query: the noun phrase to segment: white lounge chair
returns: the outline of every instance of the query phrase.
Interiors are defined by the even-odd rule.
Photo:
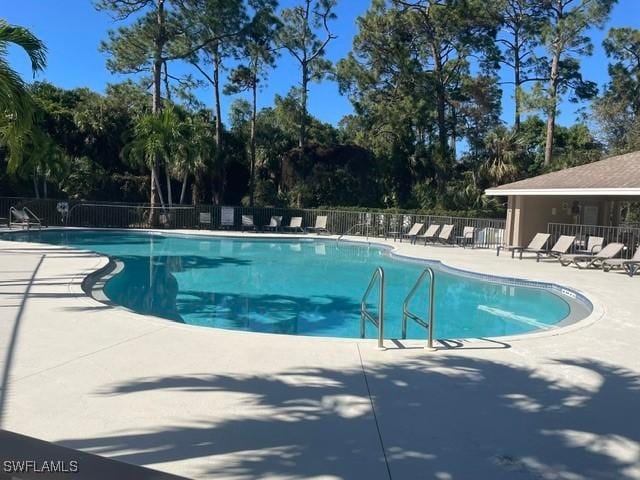
[[[620,251],[624,248],[624,244],[620,243],[610,243],[603,248],[599,252],[594,255],[573,254],[569,255],[563,255],[558,258],[562,266],[567,266],[573,263],[579,268],[584,269],[582,268],[598,267],[602,265],[605,260],[610,260],[617,256]]]
[[[221,221],[220,225],[224,228],[230,228],[234,227],[235,221],[235,209],[232,207],[221,207]]]
[[[551,257],[558,258],[567,253],[573,244],[575,240],[575,236],[562,235],[558,239],[554,245],[549,250],[543,249],[538,251],[526,250],[528,252],[535,253],[537,262],[539,262],[542,257],[546,255]],[[522,260],[522,251],[520,257]]]
[[[212,223],[211,217],[211,213],[207,212],[200,212],[199,215],[199,227],[203,229],[203,226],[210,228]]]
[[[457,243],[462,245],[464,249],[469,242],[473,248],[475,237],[476,227],[470,226],[465,226],[463,229],[463,234],[456,237]]]
[[[437,233],[440,228],[440,224],[430,224],[428,228],[426,229],[425,233],[416,237],[416,241],[417,243],[417,239],[423,239],[424,241],[425,246],[427,242],[428,241],[435,241],[437,238]]]
[[[253,215],[242,215],[241,231],[242,230],[254,230],[256,229],[253,218]]]
[[[42,221],[32,211],[25,207],[21,209],[16,209],[15,207],[11,207],[10,209],[9,228],[11,228],[12,224],[16,224],[21,225],[23,229],[29,230],[32,226],[37,226],[40,230],[42,227]],[[13,218],[16,221],[12,221]]]
[[[411,241],[411,243],[415,243],[417,236],[422,229],[424,225],[423,223],[414,223],[414,224],[408,232],[400,237],[400,242],[404,238],[409,238]]]
[[[439,235],[438,233],[437,241],[443,244],[450,244],[452,239],[453,229],[454,231],[454,225],[450,224],[452,225],[444,225],[440,231]]]
[[[264,229],[267,230],[274,231],[274,232],[279,230],[280,228],[283,217],[281,216],[271,216],[270,222],[269,224],[264,226]]]
[[[511,251],[513,259],[518,250],[520,253],[520,258],[522,258],[523,251],[531,251],[536,252],[542,250],[546,244],[550,237],[550,233],[537,233],[531,241],[527,247],[519,246],[509,246],[499,245],[497,248],[497,255],[498,257],[502,249],[506,250]]]
[[[302,227],[303,219],[303,217],[291,217],[289,225],[284,226],[282,227],[286,230],[297,231],[303,232],[304,231]]]
[[[640,269],[640,248],[637,248],[634,255],[631,259],[614,258],[610,259],[606,259],[602,261],[602,265],[603,271],[607,272],[614,268],[619,267],[621,268],[629,274],[629,276],[634,276]]]
[[[307,231],[309,231],[317,233],[317,234],[322,233],[328,233],[327,226],[327,216],[317,216],[316,219],[315,226],[313,227],[307,227]]]

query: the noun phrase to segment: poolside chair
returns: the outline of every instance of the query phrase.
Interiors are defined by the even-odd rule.
[[[289,225],[283,226],[284,230],[289,230],[294,232],[297,231],[304,232],[303,227],[302,229],[303,218],[301,217],[291,217]]]
[[[253,215],[242,215],[241,231],[242,230],[256,230],[256,228],[255,223],[254,225]]]
[[[523,252],[536,253],[536,260],[538,263],[544,255],[549,256],[554,258],[558,258],[567,253],[573,244],[575,240],[575,236],[561,235],[552,247],[548,250],[543,248],[536,251],[527,248],[520,251],[520,259],[522,259]]]
[[[235,209],[232,207],[221,207],[221,227],[225,227],[230,228],[234,227]]]
[[[451,243],[454,226],[455,225],[449,224],[451,225],[444,225],[440,231],[439,235],[438,233],[437,241],[443,244],[449,244]]]
[[[610,259],[606,259],[602,261],[602,265],[603,271],[607,272],[614,268],[619,267],[621,268],[629,274],[629,276],[634,276],[640,269],[640,248],[637,248],[634,255],[631,259],[614,258]]]
[[[414,223],[410,230],[405,234],[404,234],[399,238],[401,242],[403,238],[407,238],[411,239],[411,243],[415,243],[417,236],[422,229],[424,225],[423,223]]]
[[[584,249],[576,249],[574,253],[579,254],[591,255],[596,253],[601,250],[604,244],[604,238],[596,236],[590,236]]]
[[[270,222],[269,224],[264,226],[264,229],[267,230],[274,231],[274,232],[279,230],[280,228],[283,217],[281,216],[271,216]]]
[[[519,246],[510,246],[498,245],[497,250],[497,256],[499,256],[501,250],[505,249],[511,251],[512,255],[511,255],[513,259],[516,252],[519,251],[522,258],[522,251],[531,251],[536,252],[542,250],[548,241],[550,237],[550,233],[537,233],[531,241],[527,247]]]
[[[465,226],[463,229],[463,234],[460,236],[456,236],[456,240],[459,245],[461,244],[465,249],[468,242],[473,248],[475,235],[476,227],[470,226]]]
[[[309,231],[314,232],[318,234],[321,233],[329,233],[327,229],[327,216],[317,216],[316,219],[315,226],[313,227],[307,227],[306,231]]]
[[[199,226],[201,229],[204,225],[209,227],[210,229],[212,221],[211,218],[211,213],[207,212],[203,212],[199,213]]]
[[[602,265],[604,261],[612,259],[624,248],[624,244],[620,243],[611,243],[607,245],[594,255],[586,254],[577,254],[563,255],[558,258],[562,266],[567,266],[573,263],[579,268],[584,269],[582,268],[598,267]]]
[[[42,222],[39,217],[34,214],[28,208],[24,207],[21,209],[17,209],[14,207],[10,207],[9,229],[12,225],[14,223],[21,225],[23,229],[29,230],[32,226],[37,226],[40,230],[42,227]],[[15,221],[10,220],[13,218]]]
[[[425,233],[416,237],[416,241],[417,243],[417,239],[423,239],[424,241],[425,246],[427,242],[428,241],[436,241],[437,237],[437,233],[440,228],[440,224],[430,224],[428,228],[426,229]]]

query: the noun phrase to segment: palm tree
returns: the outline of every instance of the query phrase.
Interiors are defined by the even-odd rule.
[[[498,128],[493,131],[489,132],[485,140],[485,148],[487,160],[481,167],[481,174],[489,181],[491,185],[496,185],[516,180],[519,174],[519,168],[518,161],[523,149],[523,142],[515,130],[511,131],[504,128]]]
[[[187,117],[181,126],[181,136],[180,141],[177,146],[177,156],[173,164],[173,170],[174,174],[177,178],[182,180],[182,185],[179,203],[183,204],[185,199],[189,176],[194,175],[209,161],[212,156],[212,146],[211,142],[212,134],[210,124],[200,116],[195,115]]]
[[[16,71],[12,69],[7,60],[8,49],[11,44],[21,47],[30,58],[33,75],[44,69],[46,62],[46,47],[38,38],[25,28],[8,24],[5,20],[0,20],[0,124],[2,128],[2,141],[8,148],[10,154],[9,161],[9,170],[15,170],[21,159],[22,149],[25,142],[25,133],[29,131],[33,122],[34,106],[25,83]]]

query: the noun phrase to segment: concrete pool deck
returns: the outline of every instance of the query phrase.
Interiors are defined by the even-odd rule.
[[[449,342],[430,353],[421,348],[422,342],[386,342],[388,350],[378,351],[375,341],[269,335],[186,326],[103,305],[86,296],[80,285],[86,275],[106,264],[105,257],[52,246],[0,241],[0,370],[3,374],[0,395],[0,427],[123,461],[194,478],[497,479],[640,479],[640,280],[617,272],[585,271],[548,262],[511,259],[507,253],[496,258],[495,251],[415,245],[387,241],[402,254],[439,260],[450,266],[474,271],[565,284],[584,292],[597,305],[594,318],[551,335]]]

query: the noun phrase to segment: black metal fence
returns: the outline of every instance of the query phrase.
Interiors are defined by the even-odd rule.
[[[98,228],[122,228],[217,229],[225,228],[241,229],[243,215],[251,215],[257,227],[268,225],[272,216],[282,216],[282,225],[288,225],[291,217],[303,217],[303,227],[313,227],[319,216],[327,216],[327,230],[334,234],[367,235],[374,237],[384,237],[394,231],[407,232],[414,223],[423,223],[426,227],[431,224],[445,225],[450,224],[454,225],[453,237],[462,235],[465,226],[475,227],[474,244],[479,247],[492,247],[502,243],[505,221],[501,219],[475,218],[431,215],[362,212],[355,211],[259,207],[233,207],[233,221],[231,225],[223,225],[222,212],[225,207],[208,205],[176,206],[169,208],[154,207],[144,204],[68,201],[68,214],[66,220],[57,208],[59,200],[0,197],[0,216],[8,215],[10,207],[26,206],[39,216],[46,226],[68,226]]]
[[[589,242],[589,237],[601,237],[604,241],[603,245],[614,242],[623,243],[625,246],[621,254],[621,258],[629,258],[633,256],[640,242],[640,228],[626,225],[618,226],[605,226],[557,223],[548,223],[548,231],[551,235],[551,242],[555,242],[559,236],[564,235],[576,236],[573,249],[585,249]]]

